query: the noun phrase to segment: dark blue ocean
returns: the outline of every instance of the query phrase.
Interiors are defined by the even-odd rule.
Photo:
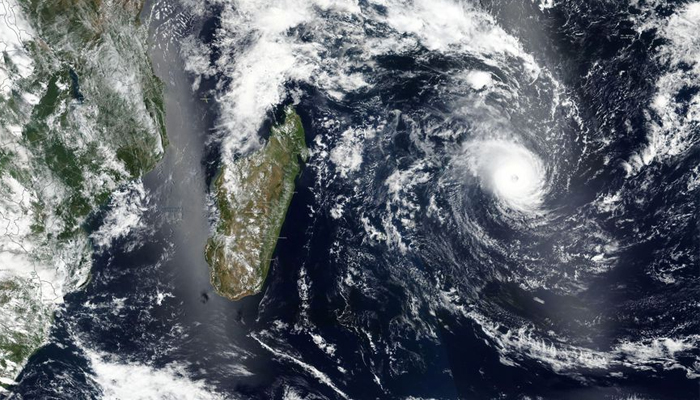
[[[578,121],[564,106],[550,110],[553,83],[529,83],[515,72],[457,52],[443,54],[419,45],[409,51],[375,56],[369,72],[372,87],[336,99],[311,83],[287,80],[284,101],[272,110],[258,133],[263,138],[286,104],[296,104],[311,150],[340,143],[338,131],[322,121],[333,115],[341,126],[361,126],[373,117],[386,119],[364,143],[361,166],[353,179],[344,179],[316,152],[301,172],[263,292],[236,302],[219,297],[212,289],[203,252],[209,230],[207,188],[220,164],[221,135],[216,95],[232,78],[219,73],[205,78],[193,93],[193,76],[183,71],[177,36],[194,35],[212,48],[212,63],[224,53],[217,41],[222,6],[213,4],[203,16],[178,5],[148,4],[142,18],[151,25],[154,69],[166,85],[167,130],[170,142],[164,161],[142,179],[149,195],[143,224],[153,228],[118,239],[108,249],[95,249],[90,283],[68,296],[56,314],[49,342],[30,358],[10,399],[70,399],[109,398],[94,371],[94,353],[119,365],[147,365],[152,371],[179,364],[181,377],[204,385],[219,397],[237,399],[411,399],[699,399],[699,349],[692,348],[645,357],[639,352],[668,342],[649,339],[699,335],[698,191],[686,190],[688,178],[700,161],[698,141],[669,161],[650,164],[631,178],[620,165],[648,141],[650,124],[647,114],[663,70],[653,59],[666,40],[655,29],[638,33],[629,18],[650,9],[663,18],[683,8],[686,2],[657,3],[647,8],[632,3],[571,0],[544,11],[531,1],[483,1],[478,4],[566,88],[562,91],[577,104]],[[543,161],[551,187],[541,200],[548,217],[502,217],[497,198],[454,161],[463,147],[468,148],[490,116],[480,112],[457,114],[455,108],[465,89],[454,87],[451,78],[458,70],[489,69],[496,82],[519,82],[517,97],[484,96],[482,101],[506,113],[514,131]],[[614,267],[593,273],[578,255],[615,242],[616,249],[595,251],[614,254]],[[672,252],[687,267],[672,271],[674,283],[661,283],[654,274]],[[398,172],[420,170],[422,179],[403,181],[401,202],[387,183]],[[371,236],[367,227],[393,227],[404,248]],[[595,208],[603,193],[620,192],[625,205],[612,211]],[[680,114],[700,90],[696,83],[675,96]],[[550,125],[557,120],[553,141],[531,133]],[[108,205],[91,217],[88,232],[100,227]],[[291,34],[313,43],[315,30],[301,27]],[[331,211],[340,199],[347,199],[341,218]],[[559,259],[561,248],[572,254],[570,264]],[[451,136],[430,135],[434,128],[457,133]],[[698,124],[689,124],[694,140],[700,137]],[[575,273],[586,283],[579,287],[570,282]],[[149,20],[159,6],[164,17]],[[358,7],[376,7],[361,0]],[[523,283],[539,281],[537,289]],[[641,240],[643,231],[656,233]]]

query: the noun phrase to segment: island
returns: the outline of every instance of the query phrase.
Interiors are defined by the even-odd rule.
[[[285,109],[284,120],[272,127],[269,139],[263,147],[220,168],[211,188],[217,212],[215,229],[206,246],[205,255],[210,268],[212,285],[221,296],[234,300],[260,292],[265,281],[282,226],[295,191],[295,181],[308,155],[304,130],[299,116],[291,106]]]

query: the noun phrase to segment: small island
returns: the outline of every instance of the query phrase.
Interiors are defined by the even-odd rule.
[[[227,165],[222,166],[212,184],[212,191],[218,215],[214,234],[209,238],[204,255],[210,267],[212,285],[221,296],[234,300],[260,292],[266,278],[279,235],[295,190],[295,181],[301,170],[302,164],[308,156],[304,130],[299,116],[291,106],[286,108],[284,121],[272,127],[269,139],[262,148]]]

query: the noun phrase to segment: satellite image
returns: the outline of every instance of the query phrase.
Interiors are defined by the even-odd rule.
[[[111,399],[115,400],[330,399],[700,400],[700,1],[626,0],[0,0],[0,400]]]

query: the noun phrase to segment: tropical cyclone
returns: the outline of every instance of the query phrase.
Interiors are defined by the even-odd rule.
[[[206,258],[211,268],[211,283],[220,295],[234,300],[257,293],[262,289],[281,228],[294,192],[295,180],[301,169],[301,162],[307,159],[307,149],[301,120],[292,107],[287,107],[283,123],[273,126],[268,142],[256,151],[222,167],[213,183],[212,194],[218,216],[215,230],[206,247]]]
[[[0,391],[12,381],[33,352],[47,340],[53,312],[66,294],[81,286],[88,279],[93,248],[84,227],[87,216],[105,202],[114,191],[151,169],[163,155],[165,142],[162,84],[154,75],[146,50],[146,32],[137,19],[142,4],[136,1],[86,0],[57,1],[28,0],[0,0],[0,168],[0,335]]]

